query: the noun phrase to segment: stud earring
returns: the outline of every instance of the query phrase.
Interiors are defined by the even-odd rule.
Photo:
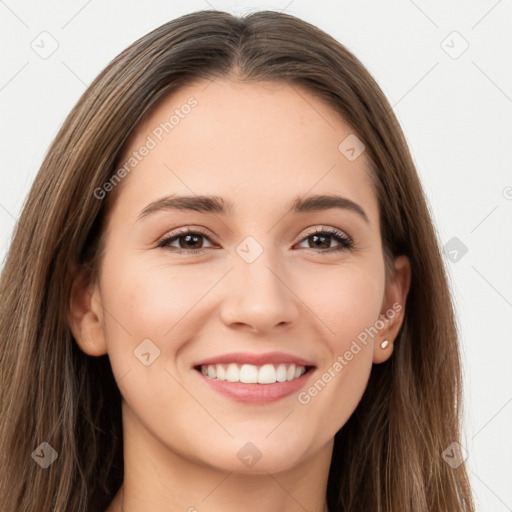
[[[389,345],[389,342],[386,338],[385,340],[381,342],[380,346],[382,349],[386,349]]]

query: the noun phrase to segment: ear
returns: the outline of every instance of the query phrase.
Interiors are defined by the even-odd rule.
[[[380,314],[384,327],[379,330],[378,336],[374,339],[373,356],[373,363],[381,363],[389,359],[393,351],[393,344],[402,325],[405,314],[405,304],[410,287],[411,277],[411,268],[409,260],[404,254],[395,259],[394,266],[394,274],[391,278],[386,290]],[[381,343],[387,339],[389,343],[386,348],[382,348]]]
[[[100,356],[107,353],[107,346],[104,333],[103,324],[103,311],[99,286],[95,283],[89,283],[89,274],[83,269],[75,268],[71,270],[72,282],[69,309],[68,323],[75,339],[82,351],[91,356]]]

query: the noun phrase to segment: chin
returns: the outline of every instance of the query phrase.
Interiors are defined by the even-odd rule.
[[[277,436],[273,439],[264,437],[267,434],[261,434],[257,437],[247,437],[243,439],[236,437],[229,442],[221,444],[217,442],[208,443],[203,452],[196,454],[201,463],[222,471],[246,474],[261,474],[276,473],[289,470],[302,462],[307,456],[304,443],[298,438],[296,443],[291,443],[289,436],[286,443],[283,436]]]

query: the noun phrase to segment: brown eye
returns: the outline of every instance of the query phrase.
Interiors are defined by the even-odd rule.
[[[200,247],[202,238],[206,239],[210,241],[209,237],[206,234],[199,231],[193,231],[189,229],[170,235],[159,242],[158,247],[162,247],[169,248],[178,252],[189,252],[194,253],[201,252],[206,248]],[[176,241],[178,241],[179,247],[174,247],[170,245]]]
[[[319,252],[336,252],[346,250],[350,250],[353,246],[352,240],[341,231],[334,229],[320,229],[307,235],[302,241],[312,240],[310,248],[315,249],[326,249]],[[332,238],[339,244],[339,247],[330,248]]]

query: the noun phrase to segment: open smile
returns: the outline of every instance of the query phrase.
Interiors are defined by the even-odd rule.
[[[261,404],[276,401],[298,392],[306,384],[317,367],[310,361],[287,354],[274,352],[267,354],[257,354],[239,353],[227,354],[199,362],[193,366],[194,370],[211,389],[227,397],[240,402]]]

